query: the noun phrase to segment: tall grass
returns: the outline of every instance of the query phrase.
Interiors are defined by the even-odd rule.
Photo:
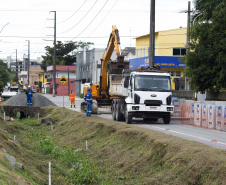
[[[36,141],[38,151],[44,154],[48,154],[53,158],[58,159],[59,163],[60,162],[66,167],[62,175],[66,175],[66,182],[72,184],[97,184],[100,180],[100,172],[98,168],[91,162],[89,160],[84,154],[82,150],[69,149],[64,148],[62,149],[55,145],[51,137],[49,136],[44,136],[39,134],[34,130],[32,130],[32,134],[28,135]],[[63,170],[57,169],[61,172]]]

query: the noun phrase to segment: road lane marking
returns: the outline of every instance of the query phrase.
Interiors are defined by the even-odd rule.
[[[166,131],[182,135],[191,137],[201,140],[212,142],[214,142],[219,144],[224,145],[226,146],[226,143],[215,141],[217,140],[212,140],[196,136],[194,136],[192,135],[179,132],[168,129],[166,129],[159,127],[148,125],[142,124],[145,126],[152,127],[157,129]]]
[[[175,131],[168,129],[163,128],[149,125],[143,124],[142,125],[155,128],[161,130],[170,132],[175,133],[177,134],[186,136],[194,138],[205,141],[212,142],[222,145],[225,145],[226,147],[226,143],[220,142],[219,142],[216,140],[212,140],[196,136],[188,134],[187,134],[180,132]],[[105,117],[109,117],[109,118],[111,117],[112,119],[112,115],[105,115]],[[138,124],[141,122],[137,123],[139,122],[134,122],[136,125],[136,123]]]

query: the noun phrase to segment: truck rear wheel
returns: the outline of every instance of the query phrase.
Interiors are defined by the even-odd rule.
[[[113,120],[116,120],[116,115],[115,104],[112,104],[112,116]]]
[[[169,124],[170,122],[170,118],[171,120],[170,114],[165,116],[164,115],[163,120],[164,124]]]
[[[115,107],[117,108],[115,109],[116,115],[116,119],[117,121],[121,121],[122,119],[122,114],[120,110],[120,105],[118,102],[118,105],[117,103]]]

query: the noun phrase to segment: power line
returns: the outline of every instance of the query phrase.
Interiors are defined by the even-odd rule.
[[[85,16],[82,17],[82,19],[80,19],[80,21],[71,28],[68,30],[57,34],[62,34],[67,32],[71,30],[79,24],[89,13],[95,5],[96,4],[98,0],[96,0],[92,6],[85,15]]]
[[[106,15],[105,17],[104,15],[104,17],[100,23],[94,30],[95,31],[91,31],[93,32],[89,35],[88,38],[91,34],[92,36],[92,33],[94,33],[96,30],[103,22],[107,17],[117,2],[119,0],[116,0],[112,7],[111,8]],[[87,39],[86,37],[85,41]]]
[[[46,19],[43,27],[41,32],[41,36],[42,34],[43,36],[46,31],[46,27],[47,19]],[[40,50],[42,42],[42,40],[37,44],[36,44],[34,48],[37,48],[36,51]],[[33,44],[34,44],[34,43],[33,42]],[[37,56],[37,55],[36,54],[36,56]]]
[[[41,39],[52,39],[52,37],[36,36],[38,37],[32,36],[19,36],[13,35],[15,36],[0,36],[1,39],[1,37],[6,38],[26,38]],[[109,38],[109,36],[98,36],[94,37],[96,36],[91,37],[87,36],[79,37],[80,36],[72,37],[74,36],[68,37],[64,36],[66,37],[61,36],[63,37],[56,37],[59,38],[63,38],[61,39],[69,38],[67,39],[74,38],[72,39],[77,38],[91,38],[95,39],[102,38]],[[168,34],[164,35],[157,35],[160,36],[174,36],[185,35],[183,34]],[[141,37],[143,36],[137,36],[133,35],[135,36],[119,36],[122,37],[132,37],[136,38]],[[86,27],[87,28],[90,24]],[[0,42],[4,42],[2,41],[0,41]]]
[[[83,4],[78,8],[79,9],[75,11],[70,17],[63,21],[56,23],[59,24],[65,22],[75,15],[83,6],[86,2],[88,0],[85,0]]]
[[[79,33],[81,34],[79,34],[71,40],[74,40],[75,38],[79,38],[77,37],[82,34],[91,24],[96,18],[102,10],[107,3],[109,1],[107,0],[100,10],[96,15],[91,21],[85,28],[85,30],[84,28],[82,32]]]

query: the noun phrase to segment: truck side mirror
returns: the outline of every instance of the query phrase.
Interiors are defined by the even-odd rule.
[[[129,84],[129,80],[125,80],[124,83],[124,87],[127,88],[128,88]]]
[[[126,78],[125,76],[124,87],[127,88],[129,87],[129,76],[127,76]]]

